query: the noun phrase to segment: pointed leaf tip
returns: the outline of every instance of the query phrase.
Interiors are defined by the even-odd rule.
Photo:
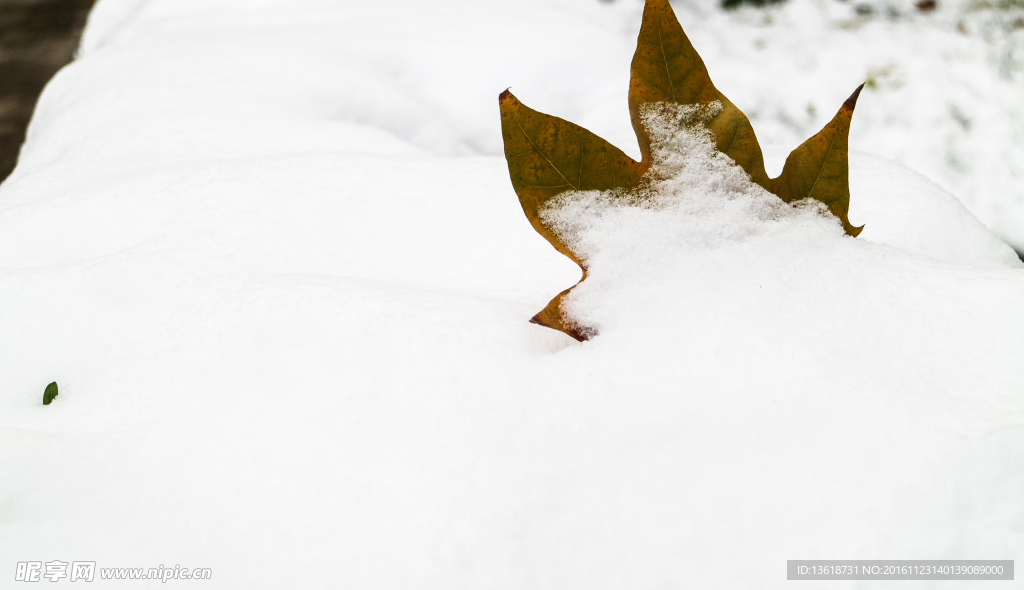
[[[505,102],[508,98],[513,97],[513,96],[510,91],[510,87],[505,90],[499,96],[499,104],[501,104]]]
[[[843,104],[843,108],[847,110],[853,111],[855,107],[860,94],[863,89],[865,84],[863,82],[851,95]]]

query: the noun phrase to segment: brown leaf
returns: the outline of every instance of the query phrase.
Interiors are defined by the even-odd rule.
[[[547,306],[533,317],[529,322],[561,331],[566,334],[581,342],[588,340],[596,334],[596,330],[590,327],[581,325],[565,316],[561,308],[562,300],[569,292],[586,279],[586,270],[578,284],[565,290],[549,302]]]
[[[770,190],[787,203],[806,198],[815,199],[825,204],[833,214],[841,220],[847,233],[855,238],[865,226],[855,227],[850,224],[848,217],[850,199],[848,157],[848,137],[851,120],[856,103],[863,87],[863,83],[844,103],[833,119],[817,134],[803,143],[788,156],[781,175],[772,181]]]
[[[499,97],[505,156],[509,167],[510,178],[527,216],[534,228],[556,248],[584,268],[578,257],[539,221],[539,209],[549,200],[565,191],[608,190],[619,188],[632,188],[638,185],[646,168],[600,137],[579,126],[559,118],[538,112],[523,104],[507,89]]]
[[[507,89],[499,98],[505,153],[512,182],[526,215],[537,232],[582,268],[584,281],[588,273],[581,256],[564,243],[539,219],[544,203],[566,191],[632,189],[639,187],[652,164],[651,140],[641,120],[643,106],[658,102],[700,106],[720,102],[722,109],[707,125],[715,137],[716,147],[750,175],[751,180],[788,202],[809,198],[821,201],[841,220],[848,235],[857,236],[863,227],[853,227],[848,220],[849,195],[848,176],[848,137],[850,122],[860,87],[827,126],[791,153],[779,178],[770,180],[765,171],[762,152],[748,118],[713,85],[704,63],[682,30],[668,0],[646,0],[641,28],[631,68],[629,106],[642,157],[641,162],[634,161],[612,145],[582,127],[524,106]],[[581,341],[594,335],[593,329],[578,325],[562,313],[561,303],[571,288],[558,295],[530,321],[560,330]]]
[[[715,136],[718,150],[729,156],[748,173],[753,181],[769,189],[769,179],[765,171],[762,152],[752,127],[746,116],[714,86],[703,61],[686,36],[667,0],[647,0],[636,49],[632,62],[629,95],[629,105],[632,124],[639,142],[643,163],[650,165],[651,158],[650,139],[640,119],[640,108],[647,103],[665,102],[689,105],[721,102],[723,109],[710,123],[709,128]]]
[[[511,180],[527,217],[535,229],[557,249],[578,264],[586,275],[586,267],[579,257],[539,220],[539,211],[548,200],[568,190],[609,190],[617,188],[632,188],[638,185],[646,168],[600,137],[581,127],[559,118],[540,113],[524,105],[506,89],[499,98],[505,153]],[[533,318],[532,322],[563,331],[580,340],[586,340],[588,330],[565,320],[559,310],[566,290],[549,303],[547,307]]]

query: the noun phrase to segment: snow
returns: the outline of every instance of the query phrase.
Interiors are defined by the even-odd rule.
[[[892,245],[906,251],[945,261],[979,267],[1020,267],[1020,263],[1013,252],[1005,244],[990,233],[951,195],[924,177],[879,157],[853,151],[850,158],[852,172],[850,181],[853,197],[850,209],[852,218],[863,220],[866,225],[860,237],[868,241]],[[949,240],[948,236],[957,236],[957,240]]]
[[[1024,548],[1024,313],[1024,271],[1015,256],[942,187],[892,161],[900,126],[869,142],[868,131],[890,102],[865,92],[854,120],[850,220],[866,230],[855,240],[814,207],[785,208],[700,150],[699,134],[675,136],[658,207],[605,207],[598,194],[568,199],[563,214],[589,203],[597,217],[569,216],[580,239],[595,246],[592,275],[574,294],[573,310],[601,327],[600,336],[584,344],[526,321],[580,273],[531,229],[518,204],[500,150],[497,95],[510,84],[526,105],[570,119],[635,152],[625,100],[637,5],[586,0],[521,0],[514,11],[498,0],[399,1],[383,5],[323,0],[99,0],[78,60],[54,78],[41,99],[17,171],[0,188],[0,397],[0,554],[11,561],[96,560],[99,567],[211,567],[214,587],[532,588],[781,587],[786,559],[1013,558]],[[751,99],[769,86],[743,91],[727,80],[757,65],[709,48],[705,56],[717,84],[753,118],[771,165],[797,144]],[[823,94],[817,116],[828,117],[855,85],[822,59],[822,66],[796,77]],[[693,39],[703,54],[717,26],[762,14],[746,10],[722,16],[708,10]],[[1012,209],[1008,175],[976,194]],[[58,399],[44,408],[41,393],[52,380],[61,384]],[[920,162],[945,147],[924,140]],[[802,1],[771,13],[785,23]],[[871,21],[856,31],[896,26]]]

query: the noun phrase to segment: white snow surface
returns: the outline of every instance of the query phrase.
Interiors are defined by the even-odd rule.
[[[917,117],[866,91],[855,116],[850,221],[866,230],[854,240],[816,206],[783,206],[704,148],[699,130],[666,136],[655,205],[610,206],[600,194],[572,195],[552,211],[591,253],[592,274],[572,296],[572,311],[601,329],[585,344],[526,321],[580,272],[530,228],[509,182],[500,140],[497,94],[509,85],[526,104],[586,126],[635,154],[625,101],[639,5],[578,0],[398,0],[384,4],[327,0],[99,0],[77,59],[51,82],[40,101],[17,171],[0,188],[0,554],[0,587],[10,586],[15,561],[89,560],[105,567],[211,567],[215,588],[783,588],[786,559],[1015,559],[1024,549],[1024,271],[1016,256],[944,189],[886,157],[922,140],[921,154],[940,149],[899,125],[867,124],[876,117]],[[726,51],[726,31],[757,31],[764,13],[679,5],[679,16],[726,94],[744,110],[812,90],[750,82],[747,91],[729,81],[758,66]],[[794,41],[769,47],[792,64],[822,61],[792,79],[822,95],[815,126],[862,80]],[[871,21],[828,33],[863,52],[877,52],[891,23]],[[766,157],[778,164],[799,140],[768,130]],[[808,7],[833,10],[804,0],[771,11],[782,22]],[[96,580],[92,588],[163,587],[162,583]],[[53,380],[61,386],[55,403],[42,407],[42,391]],[[976,128],[980,145],[1014,145]],[[685,20],[703,10],[703,29]]]

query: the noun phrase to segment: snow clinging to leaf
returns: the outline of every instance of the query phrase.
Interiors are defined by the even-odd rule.
[[[641,259],[653,263],[655,257],[673,256],[668,252],[720,246],[725,243],[743,241],[777,226],[780,221],[812,225],[841,237],[842,227],[823,205],[812,199],[793,208],[750,180],[749,175],[726,155],[715,148],[714,137],[706,125],[723,109],[720,102],[700,106],[663,103],[644,105],[643,121],[652,139],[653,164],[640,188],[633,191],[571,191],[556,197],[541,211],[541,217],[588,267],[590,274],[600,273],[608,266],[634,267]]]

